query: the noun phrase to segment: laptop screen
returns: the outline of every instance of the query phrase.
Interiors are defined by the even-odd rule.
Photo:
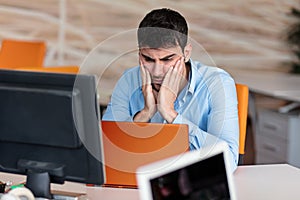
[[[137,172],[139,191],[141,199],[148,200],[155,200],[180,199],[187,200],[202,199],[200,200],[211,199],[218,200],[220,199],[225,200],[227,199],[236,200],[235,188],[231,171],[230,170],[230,157],[228,143],[222,141],[203,147],[199,150],[191,151],[183,154],[178,158],[173,157],[156,162],[140,167]]]
[[[190,200],[197,199],[212,199],[216,200],[220,199],[224,200],[226,199],[230,199],[230,195],[229,188],[227,180],[226,170],[224,160],[224,156],[223,152],[199,162],[194,163],[185,167],[161,176],[155,178],[150,180],[152,195],[154,200],[158,199],[162,200],[169,199],[186,199]]]

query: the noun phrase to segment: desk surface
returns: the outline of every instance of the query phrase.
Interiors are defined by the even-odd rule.
[[[257,71],[230,69],[226,69],[232,76],[237,83],[244,84],[248,86],[250,91],[286,100],[300,102],[300,75],[291,74],[287,73],[276,72],[266,71]]]
[[[278,165],[262,165],[244,166],[240,166],[234,174],[234,180],[238,199],[249,200],[253,199],[257,200],[262,199],[274,199],[272,200],[281,199],[287,199],[291,200],[296,199],[300,199],[300,192],[299,188],[300,184],[300,169],[294,167],[286,164],[282,164]]]
[[[246,200],[273,199],[273,200],[280,199],[287,199],[291,200],[296,199],[300,199],[300,192],[299,188],[300,184],[300,169],[291,166],[286,164],[279,164],[277,165],[263,165],[241,166],[240,165],[234,174],[234,180],[238,199]],[[54,184],[52,185],[52,189],[66,191],[87,193],[89,200],[105,199],[108,200],[117,200],[122,199],[127,200],[139,200],[139,194],[137,189],[120,189],[114,188],[92,187],[87,187],[82,184],[68,182],[62,186]],[[13,181],[13,183],[19,183],[25,180],[24,176],[15,175],[3,173],[0,173],[0,181]]]

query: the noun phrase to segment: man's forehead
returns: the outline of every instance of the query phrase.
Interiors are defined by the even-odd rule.
[[[175,54],[180,55],[181,55],[181,51],[180,47],[163,48],[153,48],[147,47],[143,47],[139,49],[142,54],[152,54],[158,56],[163,56],[163,57]]]

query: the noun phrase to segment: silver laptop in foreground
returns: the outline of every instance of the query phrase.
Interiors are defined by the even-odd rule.
[[[232,200],[236,200],[236,196],[229,159],[230,156],[228,146],[225,142],[220,142],[210,146],[204,147],[200,150],[188,152],[181,155],[166,159],[137,168],[137,178],[140,198],[144,200],[161,200],[170,199],[174,200],[178,199],[183,200],[190,200],[199,199],[203,200],[207,199],[222,200],[228,199]]]

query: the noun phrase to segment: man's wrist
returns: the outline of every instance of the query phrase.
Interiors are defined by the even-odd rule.
[[[169,123],[173,123],[173,122],[177,116],[179,114],[173,109],[172,109],[168,111],[164,111],[160,112],[164,119]]]
[[[138,122],[149,122],[152,116],[151,115],[151,114],[143,109],[144,110],[139,111],[134,115],[133,120],[133,121]]]

